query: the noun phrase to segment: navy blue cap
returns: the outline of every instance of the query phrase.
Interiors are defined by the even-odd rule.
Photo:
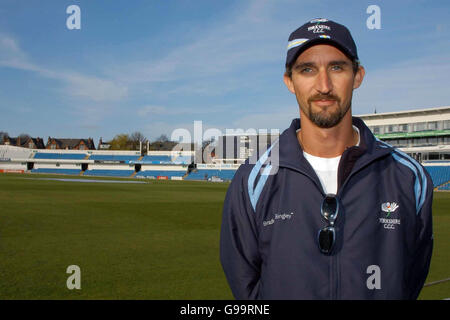
[[[349,31],[345,26],[324,18],[317,18],[306,23],[291,33],[288,44],[287,49],[286,66],[291,65],[304,50],[315,44],[324,43],[328,43],[335,46],[348,56],[353,60],[358,60],[357,50],[356,45]]]

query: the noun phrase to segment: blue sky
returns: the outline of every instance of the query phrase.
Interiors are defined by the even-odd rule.
[[[229,0],[45,0],[1,0],[0,5],[0,130],[14,136],[24,133],[39,137],[84,138],[88,137],[110,139],[116,134],[140,131],[151,140],[162,134],[170,135],[177,127],[192,131],[194,120],[203,121],[203,129],[216,128],[225,132],[226,128],[285,129],[299,112],[295,97],[286,89],[282,80],[288,35],[295,29],[312,18],[324,17],[342,23],[350,29],[357,44],[360,59],[366,70],[366,76],[361,87],[354,92],[353,114],[394,111],[450,105],[450,1],[411,1]],[[66,26],[66,8],[74,3],[81,8],[81,30],[69,30]],[[368,5],[378,5],[381,10],[381,30],[369,30],[366,25]]]

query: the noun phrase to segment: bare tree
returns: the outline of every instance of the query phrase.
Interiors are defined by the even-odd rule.
[[[158,137],[155,141],[158,142],[165,143],[163,142],[167,142],[169,141],[169,137],[168,139],[167,135],[163,134],[162,135]]]
[[[147,141],[148,140],[141,132],[137,131],[130,135],[130,140],[133,141],[141,142],[143,143]]]
[[[141,132],[135,131],[137,132],[133,132],[129,137],[130,142],[134,150],[140,149],[139,148],[139,146],[141,142],[144,147],[146,145],[147,139]]]

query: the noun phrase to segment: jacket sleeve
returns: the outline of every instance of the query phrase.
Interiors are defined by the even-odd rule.
[[[260,283],[260,270],[261,260],[258,251],[257,229],[255,219],[255,213],[249,201],[245,176],[242,172],[243,171],[239,169],[228,189],[224,203],[222,221],[220,240],[220,257],[223,269],[234,297],[237,299],[257,299]]]
[[[425,169],[423,169],[425,173],[426,179],[424,183],[427,187],[425,199],[424,203],[418,215],[418,226],[416,230],[416,234],[417,240],[415,250],[411,264],[410,273],[408,278],[410,287],[409,299],[417,299],[427,277],[431,260],[433,245],[432,214],[433,188],[433,184],[431,179]]]

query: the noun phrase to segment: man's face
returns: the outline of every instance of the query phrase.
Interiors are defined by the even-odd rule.
[[[323,128],[331,128],[338,124],[346,114],[351,106],[352,94],[353,90],[359,87],[364,76],[364,69],[360,66],[356,75],[353,71],[352,62],[343,52],[333,46],[324,44],[318,44],[307,49],[300,54],[293,66],[291,78],[285,74],[284,79],[286,85],[291,92],[295,94],[300,108],[301,114],[303,114],[317,126]]]

